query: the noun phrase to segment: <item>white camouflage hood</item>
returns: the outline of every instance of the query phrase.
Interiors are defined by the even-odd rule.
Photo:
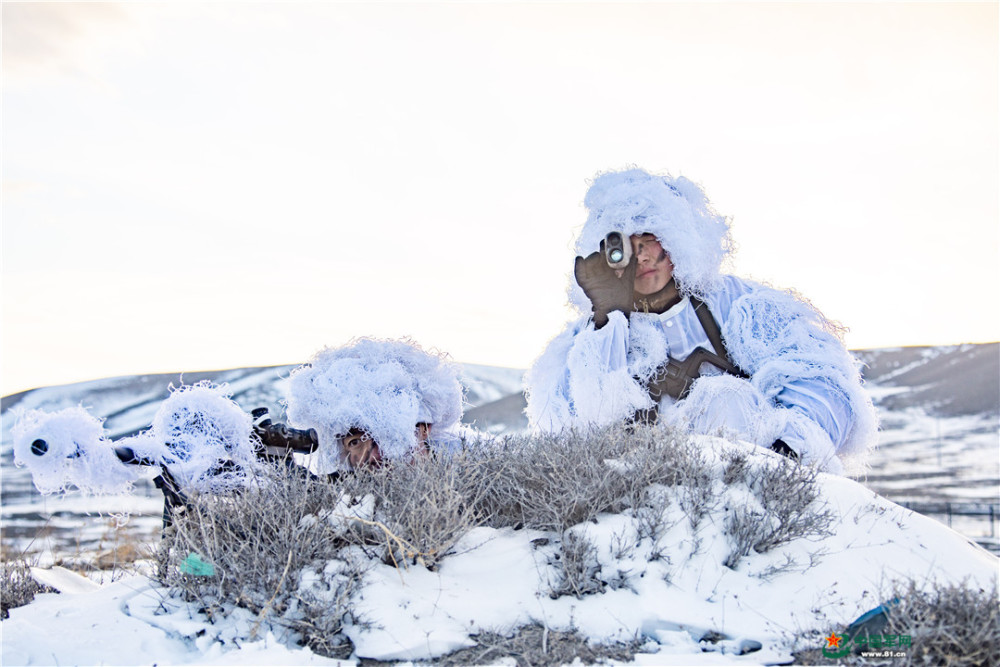
[[[617,231],[627,236],[640,233],[653,233],[670,256],[678,289],[685,295],[704,295],[718,282],[722,262],[732,246],[728,220],[715,212],[700,186],[686,178],[651,174],[639,168],[597,175],[587,193],[584,202],[589,214],[576,243],[576,253],[584,257],[599,250],[600,243],[610,232]],[[590,301],[572,279],[569,300],[586,312],[590,309]]]
[[[462,414],[463,390],[458,378],[458,368],[445,354],[427,352],[411,341],[391,341],[363,338],[341,348],[321,350],[306,364],[294,370],[290,376],[287,412],[289,423],[296,428],[316,430],[320,441],[318,463],[321,473],[346,468],[339,456],[339,439],[353,428],[364,430],[378,443],[384,457],[388,459],[403,458],[416,447],[415,426],[418,422],[432,422],[435,435],[448,430],[457,424]]]

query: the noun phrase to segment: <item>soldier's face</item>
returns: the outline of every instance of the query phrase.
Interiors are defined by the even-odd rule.
[[[430,455],[430,448],[428,442],[432,426],[430,423],[421,422],[416,425],[415,431],[415,435],[417,442],[417,448],[414,453],[414,457],[422,458]]]
[[[637,260],[637,266],[634,284],[634,291],[641,295],[649,295],[657,292],[665,287],[672,277],[674,267],[669,257],[653,234],[645,233],[630,236],[633,252]]]
[[[364,466],[380,467],[383,462],[382,454],[377,443],[365,432],[359,429],[351,429],[348,434],[341,438],[341,455],[348,463],[352,470]]]

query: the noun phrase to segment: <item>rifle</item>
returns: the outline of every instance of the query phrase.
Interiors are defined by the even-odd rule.
[[[258,459],[269,461],[285,461],[290,453],[312,454],[319,448],[319,440],[315,429],[295,429],[283,424],[274,424],[269,417],[269,409],[265,407],[254,408],[251,414],[254,419],[253,432],[259,442],[256,448]],[[162,462],[135,452],[132,447],[120,445],[111,449],[120,462],[128,465],[149,466],[163,465]],[[44,457],[49,453],[50,445],[48,441],[42,438],[35,438],[30,445],[30,453],[37,457]],[[78,445],[73,452],[65,455],[67,459],[77,458],[85,456],[85,451]],[[166,443],[167,448],[171,450],[171,443]]]
[[[261,447],[258,451],[259,457],[270,460],[278,459],[287,460],[289,453],[313,454],[319,447],[318,433],[313,429],[295,429],[283,424],[274,424],[269,416],[269,409],[265,407],[259,407],[251,410],[251,415],[254,420],[253,431],[261,443]]]
[[[260,442],[256,452],[259,459],[272,464],[282,464],[289,468],[293,467],[292,453],[311,454],[319,448],[318,436],[314,429],[301,430],[292,428],[284,424],[273,424],[269,416],[269,409],[265,407],[257,407],[250,412],[254,420],[253,432]],[[153,479],[154,485],[164,494],[163,527],[164,531],[172,524],[174,514],[181,511],[188,506],[189,500],[167,466],[162,466],[162,473]],[[117,448],[128,454],[133,454],[126,448]],[[141,459],[136,458],[135,462],[140,465],[144,464]],[[220,462],[220,469],[231,462]],[[305,470],[307,476],[312,474]]]
[[[97,493],[117,493],[126,491],[139,476],[141,468],[159,466],[162,473],[153,481],[165,496],[164,527],[168,526],[176,509],[187,504],[187,491],[231,488],[245,480],[246,467],[256,461],[293,466],[292,453],[312,454],[321,446],[315,429],[300,430],[271,422],[267,408],[257,408],[251,413],[249,425],[246,413],[214,387],[202,385],[175,392],[158,410],[151,427],[138,435],[113,441],[107,437],[101,422],[81,408],[71,408],[55,413],[33,410],[21,414],[14,429],[15,463],[29,468],[36,487],[43,493],[64,490],[71,485]]]
[[[748,377],[726,358],[711,352],[702,347],[697,347],[685,360],[679,360],[669,357],[654,373],[647,383],[647,390],[653,403],[652,407],[637,412],[632,420],[642,423],[654,423],[657,419],[660,398],[668,395],[676,400],[683,400],[689,392],[694,381],[701,376],[704,364],[708,364],[737,377]]]

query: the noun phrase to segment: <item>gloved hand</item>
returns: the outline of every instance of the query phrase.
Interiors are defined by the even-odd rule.
[[[608,266],[604,253],[604,245],[602,241],[600,251],[593,253],[586,258],[576,256],[574,272],[576,280],[593,304],[593,317],[595,328],[599,329],[608,323],[608,314],[615,310],[622,311],[627,317],[634,307],[634,279],[637,267],[637,261],[634,254],[625,270],[617,270]]]
[[[786,443],[782,440],[778,439],[771,445],[770,449],[797,462],[800,460],[800,456],[798,452],[793,449]]]

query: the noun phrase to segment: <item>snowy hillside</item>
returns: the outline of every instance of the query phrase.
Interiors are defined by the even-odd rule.
[[[987,415],[1000,416],[1000,343],[929,347],[891,348],[863,351],[856,353],[865,364],[864,373],[866,381],[888,391],[880,399],[882,409],[899,410],[917,406],[936,416]]]
[[[526,518],[527,527],[499,520],[465,532],[431,567],[413,561],[396,567],[376,557],[378,548],[345,546],[331,559],[282,576],[262,611],[212,599],[214,574],[207,572],[200,602],[186,602],[146,576],[131,576],[98,586],[71,573],[50,570],[37,575],[65,593],[39,595],[30,605],[14,609],[3,625],[3,664],[359,664],[359,660],[424,661],[452,654],[451,664],[512,664],[499,656],[528,650],[528,644],[549,662],[569,664],[578,653],[597,645],[616,646],[618,665],[786,664],[802,652],[817,651],[863,613],[904,592],[915,580],[922,589],[960,584],[995,596],[998,560],[939,523],[900,508],[850,480],[822,474],[809,482],[785,459],[756,448],[701,436],[696,443],[671,443],[673,460],[690,467],[672,483],[652,486],[641,502],[619,513],[600,513],[560,530]],[[325,658],[299,645],[304,621],[320,622],[284,601],[315,600],[325,609],[351,609],[339,629],[350,641],[348,659]],[[296,530],[305,544],[308,529],[343,531],[376,518],[367,501],[301,519]],[[926,628],[908,626],[883,632],[907,653],[929,649]],[[627,448],[623,458],[597,462],[626,482],[635,476]],[[206,551],[208,562],[223,562],[224,552]],[[194,575],[186,585],[201,586]]]
[[[192,385],[204,380],[228,385],[234,400],[245,409],[263,406],[268,407],[277,419],[283,419],[282,401],[286,395],[287,377],[296,365],[258,367],[228,370],[118,377],[32,390],[4,397],[0,403],[4,420],[3,443],[9,446],[9,412],[13,407],[53,411],[81,404],[94,414],[105,419],[105,426],[112,438],[123,437],[148,427],[157,408],[169,394],[169,386]],[[459,363],[461,380],[466,392],[467,410],[521,391],[523,370]]]
[[[1000,343],[989,344],[885,349],[859,352],[865,366],[866,385],[879,410],[881,425],[878,449],[871,461],[871,469],[862,481],[876,493],[935,518],[973,538],[997,553],[1000,549],[997,519],[1000,513]]]

